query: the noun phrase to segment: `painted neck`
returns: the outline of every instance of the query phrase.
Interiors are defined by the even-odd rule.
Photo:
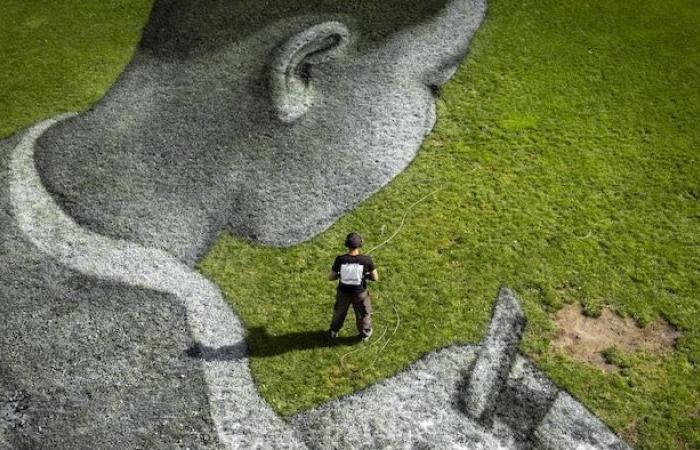
[[[128,69],[106,96],[90,111],[59,123],[45,132],[36,142],[35,161],[43,183],[60,206],[83,227],[109,237],[133,241],[145,246],[163,249],[192,267],[204,254],[225,222],[227,206],[230,202],[231,174],[223,172],[222,164],[212,164],[219,157],[212,148],[207,140],[198,135],[199,127],[183,126],[182,120],[198,120],[192,115],[178,114],[177,102],[183,110],[191,106],[186,102],[188,93],[166,86],[166,74],[140,69]],[[161,72],[169,68],[160,67]]]

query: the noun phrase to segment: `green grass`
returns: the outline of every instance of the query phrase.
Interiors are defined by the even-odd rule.
[[[505,283],[520,293],[530,321],[522,349],[552,378],[640,449],[700,448],[700,283],[700,163],[700,32],[700,4],[693,1],[538,1],[492,0],[487,21],[474,40],[471,55],[439,97],[437,126],[413,164],[390,185],[310,242],[288,249],[258,248],[224,233],[199,268],[221,287],[249,328],[253,373],[264,396],[283,414],[290,414],[334,396],[346,394],[398,371],[427,351],[455,342],[479,342],[498,286]],[[4,2],[0,28],[0,57],[11,62],[0,69],[0,136],[59,111],[83,109],[102,95],[127,60],[145,18],[148,1],[120,2],[62,2],[50,7],[34,2]],[[606,305],[644,325],[662,315],[683,333],[675,351],[664,355],[606,353],[625,367],[617,373],[608,373],[547,350],[553,329],[550,313],[571,302],[579,302],[594,316]],[[334,287],[324,279],[347,231],[360,231],[371,248],[393,234],[409,204],[439,188],[443,188],[412,210],[400,235],[373,255],[383,279],[373,286],[376,328],[375,345],[362,348],[344,341],[338,347],[325,347],[319,333],[329,326]],[[343,333],[352,334],[350,319]]]
[[[0,136],[5,136],[36,121],[61,112],[84,110],[104,95],[130,58],[150,9],[150,1],[141,0],[99,1],[64,1],[47,3],[34,0],[0,0],[0,121]]]

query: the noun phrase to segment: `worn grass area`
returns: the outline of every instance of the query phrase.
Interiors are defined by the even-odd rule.
[[[253,370],[262,393],[282,413],[289,414],[334,396],[345,394],[396,372],[427,351],[455,342],[479,342],[498,286],[506,283],[522,296],[530,321],[523,349],[542,369],[640,449],[700,448],[700,310],[699,285],[700,109],[700,5],[692,0],[622,2],[557,0],[531,2],[491,0],[488,21],[475,38],[470,57],[439,97],[439,123],[414,163],[396,181],[309,243],[287,249],[261,249],[223,233],[200,269],[221,286],[249,327]],[[63,111],[84,109],[102,95],[129,57],[150,2],[133,0],[120,2],[76,1],[48,5],[37,2],[3,1],[0,28],[0,135],[6,135],[39,119]],[[610,374],[548,349],[553,330],[551,313],[571,302],[579,302],[594,316],[606,305],[644,325],[662,315],[682,333],[675,351],[661,357],[608,351],[608,358],[624,368]],[[376,332],[372,346],[359,346],[347,339],[330,348],[321,335],[328,327],[334,288],[324,278],[346,232],[361,231],[370,247],[392,235],[409,204],[442,188],[412,210],[400,235],[373,255],[384,278],[373,287]],[[353,334],[349,322],[343,333]]]

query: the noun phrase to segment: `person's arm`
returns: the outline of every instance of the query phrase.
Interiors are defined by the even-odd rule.
[[[340,268],[340,264],[339,257],[336,257],[333,264],[330,272],[328,276],[328,280],[330,281],[334,281],[338,279],[339,277]]]
[[[375,267],[374,262],[371,257],[368,257],[368,264],[366,267],[367,271],[365,274],[365,278],[366,278],[372,281],[378,281],[379,277],[378,273]]]

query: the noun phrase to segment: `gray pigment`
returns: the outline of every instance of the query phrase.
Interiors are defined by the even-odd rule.
[[[492,365],[478,346],[455,347],[430,354],[406,371],[361,392],[282,421],[259,396],[249,372],[242,325],[217,289],[191,269],[223,227],[263,243],[285,246],[312,237],[392,179],[409,164],[435,120],[433,90],[452,76],[485,12],[481,0],[428,1],[435,13],[413,24],[397,12],[397,25],[375,34],[374,23],[354,15],[351,1],[316,13],[310,7],[266,5],[273,11],[260,23],[233,17],[234,3],[212,0],[201,3],[161,0],[157,1],[137,53],[108,94],[86,113],[39,124],[0,143],[0,305],[0,449],[195,448],[412,447],[524,448],[541,445],[559,449],[586,443],[600,449],[626,447],[597,418],[553,386],[525,360],[509,351],[494,354],[501,363]],[[489,422],[471,420],[468,398],[480,389],[472,383],[471,365],[488,367],[503,384],[491,383],[481,405],[490,411]],[[513,349],[519,335],[499,350]],[[243,24],[240,36],[232,23]]]
[[[185,306],[168,294],[82,273],[38,248],[19,223],[19,215],[43,210],[17,212],[11,196],[12,172],[8,166],[19,139],[13,138],[0,144],[0,258],[2,285],[0,292],[0,412],[0,449],[19,449],[218,448],[207,402],[207,389],[199,362],[187,357],[183,350],[195,345],[186,320]]]
[[[474,417],[482,422],[488,422],[491,413],[490,406],[495,404],[495,400],[500,388],[504,383],[510,371],[512,362],[526,324],[525,315],[513,293],[506,289],[502,289],[483,345],[480,351],[478,362],[473,368],[469,384],[472,388],[465,393],[465,404],[467,409]]]

